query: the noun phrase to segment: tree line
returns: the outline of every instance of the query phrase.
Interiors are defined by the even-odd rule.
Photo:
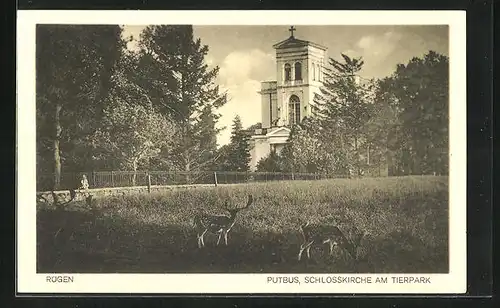
[[[227,102],[227,95],[219,90],[216,80],[219,68],[210,69],[204,60],[209,48],[199,39],[194,38],[192,26],[148,26],[141,33],[135,50],[126,49],[126,45],[132,38],[122,38],[122,28],[117,26],[40,25],[37,29],[37,98],[37,168],[39,173],[53,173],[54,189],[59,188],[62,170],[69,172],[97,170],[171,169],[194,172],[213,168],[218,156],[216,137],[219,132],[216,125],[220,117],[218,110]]]
[[[37,174],[53,174],[53,188],[59,189],[62,173],[98,170],[164,170],[187,171],[194,177],[205,170],[248,171],[250,158],[250,134],[260,123],[245,129],[237,115],[233,121],[230,143],[218,148],[217,136],[223,128],[217,128],[220,117],[219,109],[228,102],[228,95],[217,86],[218,67],[209,68],[205,60],[209,48],[194,36],[192,26],[147,26],[141,32],[135,49],[126,48],[132,38],[123,38],[121,26],[103,25],[38,25],[37,30],[36,55],[36,92]],[[382,80],[359,84],[353,78],[363,65],[362,60],[344,56],[344,63],[330,59],[330,67],[326,68],[327,82],[315,101],[316,115],[293,127],[289,142],[281,154],[274,153],[259,162],[259,171],[319,172],[341,173],[350,168],[360,169],[390,160],[397,172],[405,174],[437,172],[443,173],[447,171],[448,79],[448,58],[430,51],[423,59],[414,58],[406,65],[399,65],[393,75]]]

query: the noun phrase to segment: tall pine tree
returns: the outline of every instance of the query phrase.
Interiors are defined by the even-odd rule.
[[[153,72],[153,75],[143,74],[143,86],[148,92],[152,101],[159,110],[177,123],[178,129],[175,138],[176,143],[168,159],[172,160],[175,169],[195,174],[200,171],[210,168],[216,158],[216,136],[220,130],[215,127],[220,117],[216,111],[226,103],[226,95],[219,92],[219,88],[215,83],[219,70],[218,66],[210,70],[204,60],[208,52],[208,46],[202,45],[201,40],[194,38],[192,26],[181,25],[177,26],[149,26],[143,31],[139,41],[142,71],[147,72]],[[188,183],[192,180],[188,177]]]
[[[233,121],[229,147],[228,164],[231,171],[244,172],[249,170],[249,165],[251,157],[250,154],[250,145],[249,141],[250,137],[247,131],[243,129],[241,119],[237,114]]]
[[[329,60],[330,67],[325,68],[325,76],[324,85],[321,89],[321,92],[315,98],[315,102],[319,109],[318,113],[320,116],[322,127],[327,130],[325,141],[329,141],[331,148],[335,148],[340,157],[345,157],[345,161],[348,169],[361,173],[362,162],[360,161],[362,148],[368,146],[366,142],[366,132],[365,125],[371,117],[373,103],[372,90],[372,81],[365,83],[360,81],[359,73],[363,67],[364,61],[360,58],[351,58],[347,55],[341,54],[343,61],[338,61],[332,58]]]

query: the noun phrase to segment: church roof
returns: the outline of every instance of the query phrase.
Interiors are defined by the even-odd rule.
[[[277,49],[281,49],[297,47],[312,46],[323,50],[327,50],[327,47],[308,41],[298,39],[293,36],[290,36],[289,38],[273,45],[273,48]]]
[[[276,129],[270,131],[267,135],[268,137],[275,136],[288,136],[291,131],[289,128],[283,126]]]

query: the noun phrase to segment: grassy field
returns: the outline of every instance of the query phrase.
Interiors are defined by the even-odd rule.
[[[351,272],[374,273],[448,273],[448,177],[416,177],[350,179],[318,181],[275,182],[207,188],[96,199],[94,211],[75,204],[64,211],[39,209],[37,215],[37,272],[108,273],[177,273],[181,272],[204,273],[257,273],[304,272],[347,273]],[[358,260],[354,261],[341,249],[336,249],[333,258],[319,249],[313,251],[311,260],[296,261],[301,241],[298,228],[300,221],[307,221],[337,224],[349,236],[353,226],[370,233],[361,242]],[[217,238],[213,235],[205,238],[206,248],[198,249],[192,218],[198,207],[210,213],[223,213],[220,207],[227,197],[234,206],[243,206],[249,193],[256,197],[253,205],[239,213],[236,224],[230,234],[228,246],[215,246]]]

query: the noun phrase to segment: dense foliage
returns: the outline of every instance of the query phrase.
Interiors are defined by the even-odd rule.
[[[195,172],[212,168],[217,157],[217,135],[219,131],[216,126],[220,116],[216,111],[226,103],[226,93],[221,93],[215,81],[219,71],[218,67],[209,69],[204,60],[209,48],[193,37],[192,26],[148,26],[141,32],[137,50],[127,50],[126,45],[128,40],[122,37],[122,29],[118,26],[62,26],[44,25],[37,27],[37,165],[39,174],[53,173],[53,188],[58,189],[62,172],[111,170],[163,169]]]
[[[54,172],[53,180],[55,189],[59,186],[61,171],[64,165],[64,170],[80,170],[86,168],[93,168],[92,150],[90,137],[98,127],[103,115],[106,99],[112,86],[111,79],[124,47],[124,42],[121,37],[121,28],[117,26],[83,26],[61,25],[38,25],[37,29],[36,46],[36,101],[37,117],[36,121],[37,135],[37,172]]]

